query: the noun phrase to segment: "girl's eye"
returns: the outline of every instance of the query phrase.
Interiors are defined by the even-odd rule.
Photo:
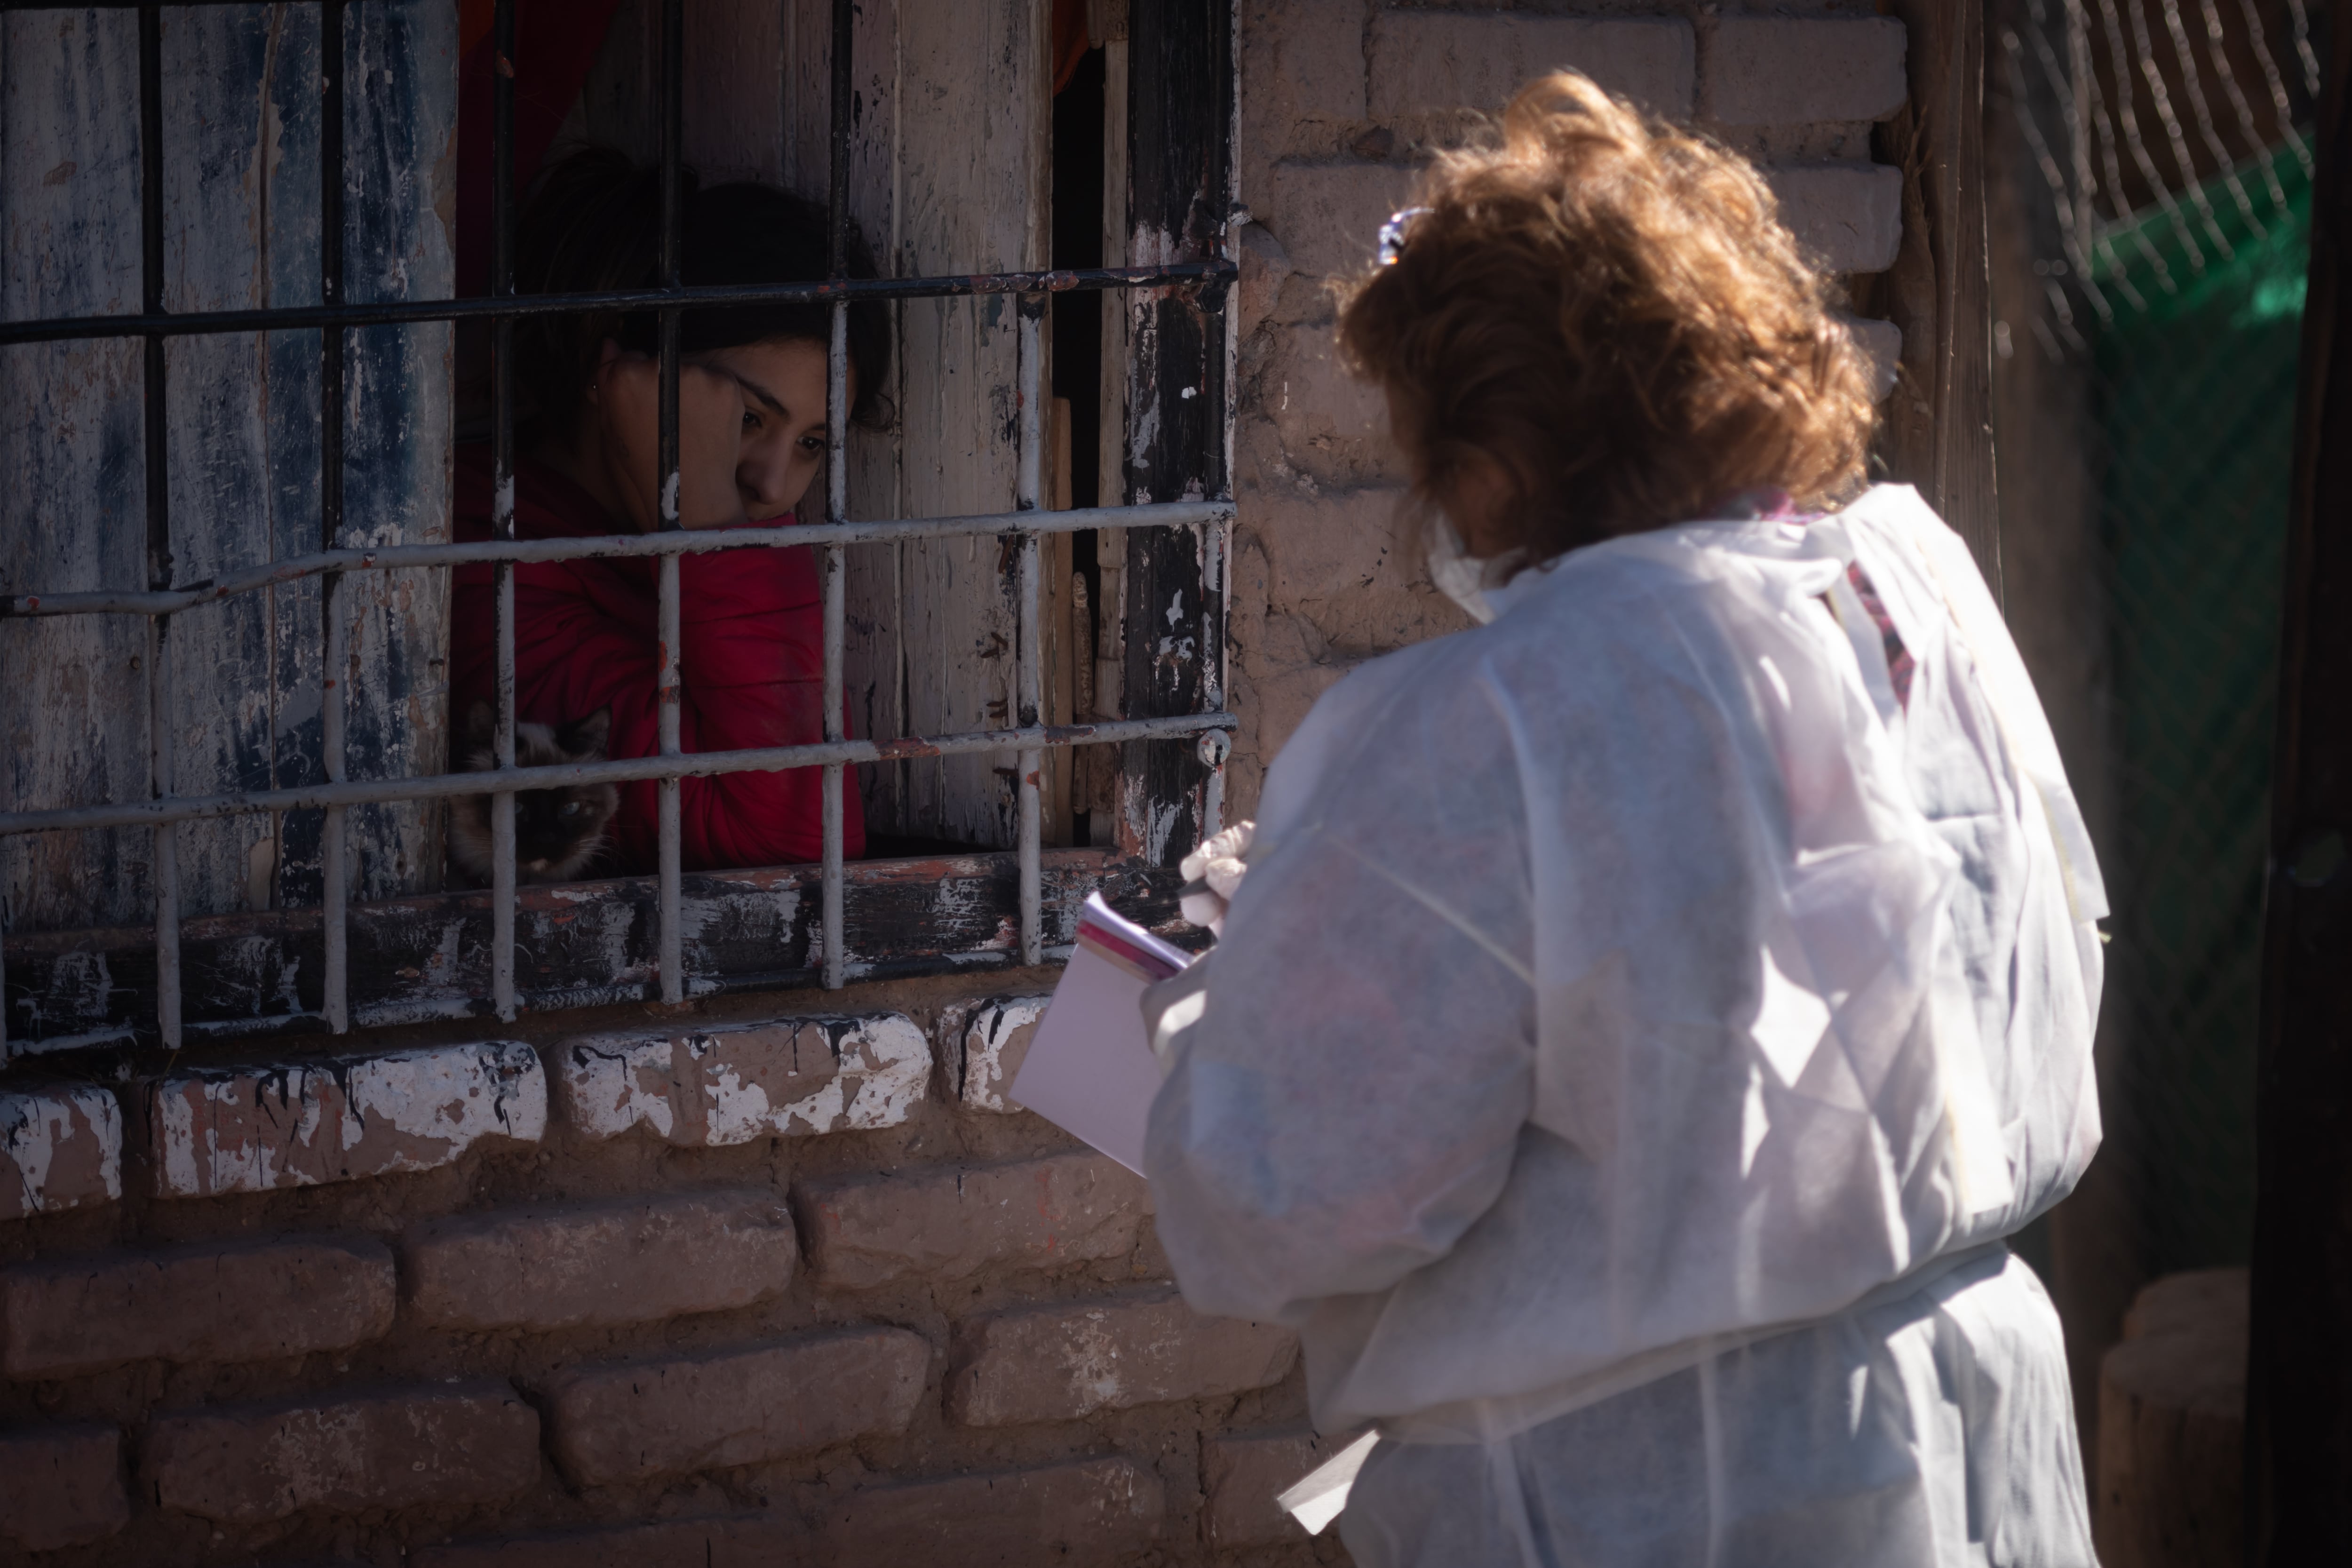
[[[760,418],[756,412],[747,408],[743,416],[743,428],[748,431],[759,429],[760,424]]]
[[[820,453],[824,450],[826,443],[824,437],[811,435],[802,438],[801,445],[803,450],[813,453]]]

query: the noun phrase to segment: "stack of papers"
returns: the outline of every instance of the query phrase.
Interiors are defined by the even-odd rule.
[[[1013,1099],[1141,1175],[1146,1124],[1161,1074],[1146,1031],[1140,999],[1146,987],[1186,969],[1193,957],[1112,910],[1097,893],[1090,896],[1081,911],[1075,951],[1009,1092]]]

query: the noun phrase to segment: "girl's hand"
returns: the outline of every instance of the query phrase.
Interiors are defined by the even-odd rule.
[[[679,522],[687,529],[722,528],[747,521],[737,477],[746,414],[745,397],[737,379],[693,365],[681,365],[679,373]],[[629,519],[640,531],[654,532],[661,527],[658,468],[659,364],[654,358],[609,346],[595,373],[594,396],[602,454],[609,480]]]

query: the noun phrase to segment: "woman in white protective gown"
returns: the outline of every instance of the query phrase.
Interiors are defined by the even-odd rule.
[[[2102,883],[2044,716],[1970,552],[1907,487],[1864,487],[1869,374],[1748,163],[1640,115],[1570,72],[1523,91],[1490,146],[1444,157],[1342,313],[1342,348],[1382,389],[1428,524],[1433,580],[1483,625],[1362,665],[1322,697],[1272,767],[1212,956],[1146,999],[1166,1071],[1147,1144],[1160,1231],[1194,1308],[1295,1327],[1320,1430],[1380,1432],[1339,1522],[1360,1568],[1612,1564],[1815,1568],[2094,1563],[2060,1329],[2044,1290],[2002,1240],[2068,1194],[2099,1144],[2091,1046],[2101,979]]]

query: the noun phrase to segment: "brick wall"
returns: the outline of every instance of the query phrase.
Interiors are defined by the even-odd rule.
[[[1872,126],[1899,110],[1906,94],[1903,27],[1866,0],[1817,0],[1806,5],[1630,0],[1408,8],[1365,0],[1244,0],[1239,193],[1254,219],[1239,233],[1241,362],[1232,634],[1234,705],[1241,720],[1227,800],[1233,816],[1252,814],[1265,767],[1318,694],[1360,660],[1467,624],[1402,552],[1397,509],[1404,479],[1377,393],[1350,380],[1334,358],[1331,285],[1370,264],[1379,224],[1407,200],[1418,163],[1469,128],[1462,110],[1497,110],[1520,83],[1562,65],[1574,66],[1668,118],[1694,123],[1767,166],[1793,230],[1839,274],[1870,274],[1893,265],[1901,231],[1901,184],[1895,170],[1872,163]],[[1874,359],[1891,370],[1900,341],[1889,323],[1854,323]]]
[[[779,1014],[771,996],[664,1021],[644,1011],[541,1020],[510,1037],[427,1030],[339,1054],[233,1047],[97,1085],[9,1074],[0,1104],[0,1563],[551,1564],[1177,1563],[1294,1563],[1341,1561],[1335,1539],[1311,1542],[1272,1509],[1272,1493],[1317,1463],[1293,1339],[1278,1328],[1194,1317],[1175,1295],[1141,1181],[1003,1100],[1054,974],[1037,971],[983,998],[954,980],[862,987],[832,1001],[855,1012]]]
[[[1194,1318],[1175,1296],[1141,1183],[1005,1100],[1054,973],[992,976],[988,995],[955,978],[707,1003],[674,1018],[635,1008],[539,1019],[495,1036],[464,1023],[381,1034],[338,1054],[305,1043],[217,1047],[82,1081],[16,1068],[0,1077],[0,1563],[408,1563],[422,1568],[741,1564],[1339,1563],[1337,1539],[1306,1540],[1271,1500],[1329,1450],[1307,1426],[1294,1342],[1275,1328]],[[1901,29],[1856,0],[1780,18],[1755,6],[1623,3],[1453,11],[1328,0],[1243,3],[1242,388],[1233,638],[1241,738],[1228,802],[1246,816],[1267,760],[1317,694],[1355,661],[1461,624],[1412,564],[1394,560],[1399,472],[1374,399],[1333,362],[1328,284],[1367,262],[1378,222],[1403,201],[1417,158],[1541,69],[1572,62],[1766,161],[1802,236],[1850,273],[1886,266],[1900,231],[1897,185],[1870,161],[1871,124],[1902,99]]]

